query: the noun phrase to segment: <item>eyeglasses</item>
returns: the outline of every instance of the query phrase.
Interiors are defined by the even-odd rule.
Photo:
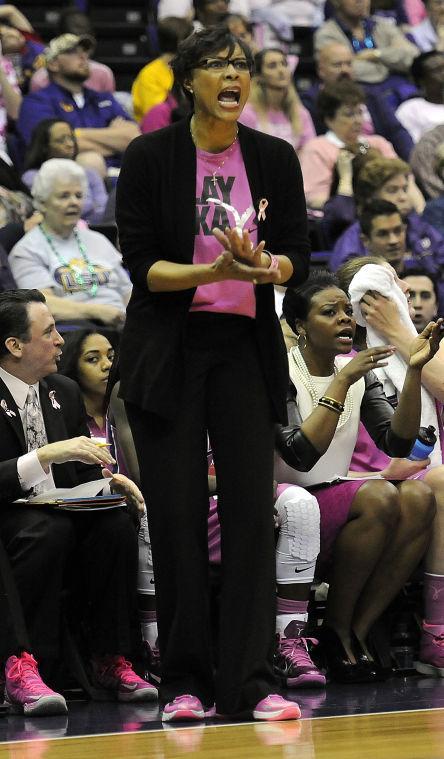
[[[197,63],[193,68],[201,68],[214,73],[219,73],[227,69],[230,64],[233,66],[236,71],[240,73],[247,72],[251,72],[251,64],[246,58],[212,58],[210,59],[205,59]]]

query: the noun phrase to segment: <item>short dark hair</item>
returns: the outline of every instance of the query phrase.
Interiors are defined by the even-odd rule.
[[[46,303],[45,297],[38,289],[20,289],[18,290],[7,290],[0,293],[0,358],[10,354],[5,344],[6,340],[11,336],[15,337],[24,342],[30,341],[30,325],[27,307],[31,302]]]
[[[416,85],[420,86],[422,82],[426,75],[425,63],[430,59],[437,56],[443,57],[444,53],[435,49],[427,52],[420,53],[413,61],[411,65],[410,72],[413,79]]]
[[[420,276],[427,277],[431,281],[435,295],[437,304],[439,300],[439,295],[437,285],[435,279],[432,275],[430,271],[425,270],[424,268],[419,266],[415,266],[408,269],[397,275],[402,279],[405,279],[410,276]]]
[[[172,17],[167,17],[158,22],[157,33],[158,41],[160,53],[176,53],[179,43],[193,32],[193,26],[191,22],[184,18]]]
[[[320,118],[325,121],[326,118],[330,119],[334,118],[339,108],[344,105],[350,106],[354,106],[365,103],[366,99],[365,93],[361,86],[355,82],[348,80],[339,80],[322,88],[318,96],[317,105],[317,111]]]
[[[192,99],[188,91],[183,86],[190,73],[203,58],[213,55],[227,48],[230,57],[236,46],[240,47],[250,65],[252,71],[254,66],[251,50],[245,42],[233,35],[224,24],[203,29],[193,33],[179,44],[176,55],[170,63],[176,81],[182,86],[187,97]]]
[[[381,199],[374,199],[365,205],[359,217],[360,224],[362,233],[367,237],[371,237],[372,223],[374,218],[378,216],[387,216],[397,214],[401,217],[400,211],[394,203]]]
[[[295,334],[297,334],[296,319],[303,320],[307,318],[313,296],[322,291],[329,288],[336,287],[340,288],[339,282],[336,276],[327,270],[321,269],[314,269],[310,271],[308,279],[301,285],[295,288],[287,288],[283,302],[283,315],[289,326]]]
[[[39,169],[44,162],[50,158],[49,152],[50,134],[51,128],[54,124],[62,122],[68,124],[73,133],[75,142],[75,156],[77,152],[77,143],[75,139],[74,131],[69,123],[62,118],[48,118],[41,121],[37,124],[32,133],[31,140],[25,158],[24,170]]]

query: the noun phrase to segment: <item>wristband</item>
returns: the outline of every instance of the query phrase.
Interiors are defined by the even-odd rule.
[[[279,262],[277,257],[273,255],[270,251],[264,249],[262,252],[269,256],[270,260],[270,264],[268,268],[274,270],[280,269],[279,268]]]
[[[344,405],[336,400],[327,396],[322,396],[319,400],[318,404],[323,406],[335,411],[339,414],[342,414],[344,410]]]

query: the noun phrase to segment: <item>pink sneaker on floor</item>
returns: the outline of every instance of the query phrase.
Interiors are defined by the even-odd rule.
[[[309,646],[317,645],[318,641],[313,638],[306,638],[301,635],[295,638],[279,637],[277,648],[274,658],[274,670],[285,686],[289,688],[296,687],[324,687],[326,683],[326,677],[316,666],[312,660],[309,651]]]
[[[444,625],[435,625],[429,624],[424,621],[422,627],[422,634],[420,644],[419,660],[415,662],[415,668],[420,673],[437,677],[444,677]]]
[[[5,702],[11,705],[12,711],[31,716],[38,716],[67,714],[67,705],[64,697],[50,689],[42,680],[38,671],[37,663],[33,656],[24,651],[19,657],[15,656],[8,657],[5,667]]]
[[[301,716],[301,712],[297,703],[285,699],[281,696],[277,694],[271,694],[263,699],[258,703],[253,711],[253,718],[257,720],[266,720],[270,721],[299,719]]]
[[[178,696],[171,702],[167,703],[164,707],[162,715],[162,722],[177,721],[194,721],[203,720],[206,715],[201,701],[196,697],[188,694]]]
[[[126,702],[143,701],[150,701],[157,700],[158,696],[158,691],[154,686],[144,680],[136,674],[132,668],[132,664],[123,657],[119,655],[113,656],[97,657],[92,660],[93,677],[92,675],[93,684],[98,687],[113,692],[118,701]]]

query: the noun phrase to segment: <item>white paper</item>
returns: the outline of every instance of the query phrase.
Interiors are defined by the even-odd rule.
[[[105,488],[105,494],[109,494],[111,478],[101,478],[101,479],[80,484],[72,488],[54,488],[43,493],[24,499],[17,499],[16,503],[47,503],[58,499],[77,498],[92,498],[100,494]]]

